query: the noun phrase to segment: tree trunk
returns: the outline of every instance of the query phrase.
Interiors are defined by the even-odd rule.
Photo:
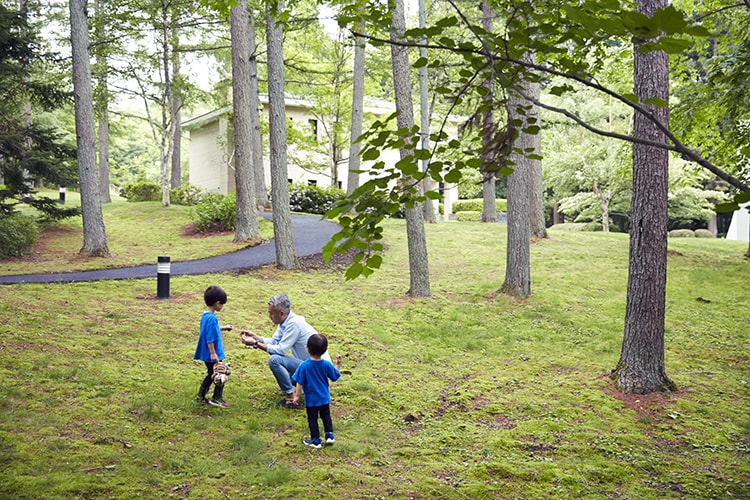
[[[261,106],[259,98],[259,89],[257,69],[257,49],[255,39],[254,20],[254,16],[250,14],[249,19],[248,32],[249,50],[250,54],[249,63],[249,88],[251,133],[252,155],[252,162],[254,173],[255,188],[254,189],[256,207],[264,207],[268,206],[269,202],[264,170],[263,157],[263,151],[260,120],[260,112]]]
[[[543,238],[547,237],[543,197],[544,191],[542,161],[531,157],[529,161],[529,169],[530,181],[529,185],[530,219],[530,234],[532,238]],[[540,127],[540,131],[529,138],[529,147],[534,148],[531,154],[541,156],[542,152],[541,145],[542,138],[541,133],[541,119],[538,106],[532,103],[527,103],[531,105],[527,112],[526,117],[528,123]],[[533,99],[540,100],[540,82],[527,82],[526,87],[526,94]],[[523,57],[526,62],[533,63],[535,58],[532,53],[527,52]]]
[[[668,154],[666,150],[638,144],[633,144],[633,179],[629,266],[624,334],[620,359],[612,375],[619,390],[633,395],[675,389],[675,384],[666,376],[664,358],[664,332],[667,250]],[[641,103],[650,97],[668,101],[668,56],[662,51],[639,53],[637,44],[634,49],[634,90]],[[637,111],[634,116],[634,137],[665,143],[666,137],[646,118]],[[639,0],[638,11],[650,17],[659,8],[665,8],[669,3],[665,0]],[[668,124],[668,108],[645,105],[663,124]]]
[[[496,173],[497,169],[496,160],[492,152],[491,144],[496,131],[492,106],[494,98],[494,81],[490,78],[483,82],[488,91],[483,98],[483,103],[486,107],[482,116],[482,137],[483,149],[482,168],[483,172],[482,185],[483,210],[481,216],[481,222],[488,223],[497,222],[496,198]],[[492,33],[492,11],[490,5],[486,2],[482,2],[480,7],[482,11],[482,26],[488,33]]]
[[[415,203],[412,208],[405,208],[410,275],[410,288],[408,293],[415,297],[430,297],[430,290],[423,208],[421,203]],[[411,94],[412,87],[410,77],[410,69],[408,57],[408,49],[404,46],[397,43],[391,43],[392,66],[396,108],[398,112],[397,125],[400,129],[412,130],[414,124],[413,109]],[[395,0],[394,9],[392,13],[391,41],[398,42],[402,40],[405,29],[404,4],[403,0]],[[400,181],[405,185],[419,185],[413,177],[404,175]],[[404,147],[399,150],[402,159],[411,153],[410,148]]]
[[[252,162],[252,122],[250,116],[251,101],[249,84],[250,76],[249,17],[247,7],[247,0],[240,0],[231,10],[230,21],[232,68],[234,147],[235,145],[234,164],[236,199],[236,225],[234,241],[238,242],[261,239],[254,193],[254,172]]]
[[[103,1],[97,0],[95,4],[95,11],[96,23],[93,31],[97,43],[95,53],[98,70],[96,79],[99,87],[97,103],[95,103],[95,118],[98,118],[98,146],[100,203],[111,203],[110,186],[109,157],[109,131],[108,108],[109,100],[108,77],[108,62],[107,58],[104,27],[106,18]]]
[[[347,184],[347,196],[359,187],[360,181],[360,176],[359,171],[361,167],[361,144],[355,140],[362,134],[363,118],[364,85],[365,67],[365,43],[364,38],[360,36],[355,36],[354,42],[353,82],[352,97],[352,108],[351,129]],[[364,28],[364,23],[360,22],[358,26],[361,32]]]
[[[172,118],[172,146],[171,169],[170,186],[173,190],[181,186],[181,141],[182,137],[181,126],[182,93],[179,85],[172,85],[172,98],[170,104],[171,110],[170,114]],[[179,52],[179,38],[176,30],[173,31],[174,37],[172,51],[173,82],[178,82],[181,69],[181,62]]]
[[[427,65],[422,65],[419,69],[420,99],[420,126],[421,148],[426,151],[430,151],[430,105],[428,97],[428,70]],[[432,199],[426,198],[424,204],[424,218],[427,223],[435,223],[436,219],[435,212],[434,203]],[[433,187],[432,179],[429,174],[429,159],[421,160],[421,169],[426,175],[423,181],[424,191],[431,191]],[[426,21],[425,0],[418,0],[419,27],[424,29],[426,25]],[[426,47],[427,39],[425,35],[421,39],[421,44],[419,48],[419,54],[421,58],[427,58],[427,51]]]
[[[88,256],[109,257],[99,191],[96,158],[94,112],[89,51],[88,23],[85,8],[86,0],[69,0],[72,58],[77,151],[83,228],[83,245],[79,253]]]
[[[283,55],[282,44],[283,32],[281,23],[277,23],[271,11],[271,4],[266,4],[266,23],[268,74],[270,157],[274,238],[278,269],[292,269],[297,265],[291,224],[290,201],[288,182],[286,143],[287,139],[285,105]],[[276,3],[279,12],[283,11],[283,1]]]
[[[507,185],[508,189],[507,218],[507,243],[505,280],[500,289],[501,292],[515,297],[526,298],[530,293],[530,219],[529,202],[530,178],[530,163],[524,154],[512,152],[509,157],[513,164],[514,172],[508,176]],[[508,111],[509,123],[519,120],[524,120],[524,116],[518,113],[517,108],[520,105],[526,106],[528,103],[512,94],[508,102]],[[513,147],[522,150],[528,147],[533,147],[533,137],[520,131],[517,139],[513,142]]]

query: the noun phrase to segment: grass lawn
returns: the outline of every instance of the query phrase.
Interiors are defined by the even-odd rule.
[[[433,298],[416,300],[403,296],[409,284],[404,221],[387,221],[384,236],[388,249],[382,269],[369,278],[345,282],[341,271],[282,272],[271,266],[252,271],[172,278],[170,300],[156,300],[156,279],[86,283],[5,285],[0,287],[0,464],[0,498],[417,498],[477,499],[488,498],[750,498],[749,292],[750,264],[744,243],[701,239],[670,240],[666,328],[666,369],[680,390],[673,394],[624,397],[613,390],[608,374],[618,361],[622,338],[627,272],[628,235],[555,231],[532,246],[532,297],[522,302],[496,293],[504,278],[506,225],[450,222],[426,226]],[[236,330],[246,327],[270,336],[273,330],[266,311],[267,298],[281,290],[290,294],[293,309],[329,338],[331,355],[342,354],[343,379],[331,385],[336,444],[316,450],[301,445],[308,430],[304,412],[274,408],[280,394],[262,352],[242,347]],[[224,393],[230,409],[198,406],[194,401],[204,366],[192,359],[203,305],[202,292],[210,284],[222,285],[230,297],[218,320],[236,327],[223,341],[233,371]],[[154,226],[154,235],[140,240],[150,263],[163,251],[152,240],[190,249],[203,239],[179,236],[189,219],[176,207],[113,204],[104,209],[114,264],[122,266],[129,247],[121,223],[133,227]],[[49,270],[98,264],[71,257],[81,246],[80,238],[47,244],[61,259],[39,254]]]

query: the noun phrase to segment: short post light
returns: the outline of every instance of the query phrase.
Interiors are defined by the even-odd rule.
[[[169,256],[159,256],[157,266],[157,297],[160,299],[169,299],[170,295],[170,277],[171,265]]]
[[[59,189],[59,203],[65,205],[66,189],[64,186],[60,186]]]

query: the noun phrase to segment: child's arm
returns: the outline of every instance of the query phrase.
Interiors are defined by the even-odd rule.
[[[295,389],[292,400],[293,404],[299,404],[299,399],[301,394],[302,388],[301,384],[296,384]]]
[[[208,342],[208,346],[210,353],[210,358],[212,362],[216,362],[220,361],[217,356],[213,342]]]
[[[340,371],[341,363],[341,359],[342,359],[341,355],[337,355],[336,357],[335,364],[336,369]]]
[[[234,327],[230,324],[228,324],[219,328],[221,329],[219,330],[224,331],[231,331],[233,328]]]

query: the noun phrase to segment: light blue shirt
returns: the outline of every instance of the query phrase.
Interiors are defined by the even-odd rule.
[[[307,351],[307,342],[310,336],[318,333],[313,327],[306,322],[305,318],[290,311],[285,321],[279,325],[270,340],[264,337],[262,343],[267,346],[266,350],[269,355],[275,354],[284,356],[290,350],[293,357],[303,361],[309,359],[309,355]],[[330,358],[326,353],[326,357]]]

